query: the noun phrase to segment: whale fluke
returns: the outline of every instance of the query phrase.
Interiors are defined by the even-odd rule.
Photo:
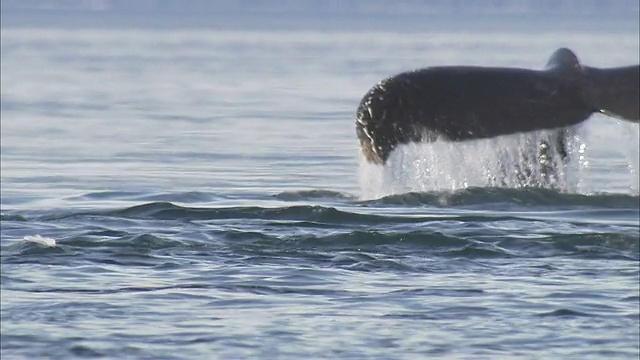
[[[592,83],[594,93],[593,97],[596,108],[603,114],[629,121],[640,122],[640,108],[639,104],[640,94],[640,66],[629,66],[625,67],[603,69],[593,68],[586,68],[587,76]]]
[[[359,105],[356,116],[356,130],[364,156],[371,163],[384,164],[393,150],[400,144],[412,142],[463,141],[538,130],[566,128],[584,121],[597,112],[635,122],[639,121],[639,109],[640,65],[599,69],[581,65],[575,54],[570,49],[562,48],[555,51],[543,70],[465,66],[433,67],[406,72],[384,79],[367,92]]]

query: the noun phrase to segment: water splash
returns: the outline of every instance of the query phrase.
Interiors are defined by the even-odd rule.
[[[55,247],[56,243],[55,239],[48,237],[44,237],[38,234],[34,235],[24,236],[23,240],[30,242],[36,243],[44,246],[51,247]]]
[[[624,131],[622,141],[628,145],[625,149],[624,156],[627,162],[627,171],[635,181],[632,181],[629,187],[630,192],[636,194],[640,193],[640,132],[638,128],[630,127],[629,124],[625,124],[630,131]]]
[[[399,147],[391,156],[385,167],[368,164],[363,158],[360,163],[360,182],[363,198],[368,199],[399,193],[449,190],[453,191],[473,187],[503,187],[510,188],[537,187],[553,189],[563,192],[582,192],[585,187],[583,180],[589,170],[588,146],[579,128],[567,130],[552,130],[498,137],[491,139],[455,143],[449,142],[438,142],[427,144],[409,144]]]

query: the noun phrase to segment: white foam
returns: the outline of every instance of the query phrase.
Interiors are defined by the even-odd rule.
[[[51,247],[55,247],[56,243],[55,239],[48,237],[44,237],[38,234],[31,236],[26,236],[23,238],[24,240],[40,244],[46,246]]]
[[[583,192],[582,180],[589,167],[588,154],[588,147],[581,138],[579,129],[573,129],[566,139],[566,148],[570,161],[565,164],[555,149],[557,132],[551,131],[542,131],[467,142],[438,142],[427,144],[411,144],[399,146],[392,154],[384,167],[367,164],[365,160],[360,161],[360,185],[363,198],[368,199],[399,193],[449,190],[453,191],[470,187],[501,187],[516,188],[532,186],[546,187],[568,192]],[[543,171],[544,165],[540,165],[539,151],[541,141],[545,141],[552,147],[548,152],[547,164],[554,171]]]

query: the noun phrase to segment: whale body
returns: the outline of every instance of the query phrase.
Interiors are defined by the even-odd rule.
[[[413,142],[464,141],[546,129],[563,129],[587,120],[594,113],[600,113],[634,122],[640,121],[640,65],[610,68],[594,68],[581,65],[574,53],[564,47],[554,52],[543,70],[470,66],[454,66],[434,67],[404,72],[381,81],[368,91],[361,101],[356,114],[356,130],[362,152],[368,163],[385,164],[391,153],[398,145]]]

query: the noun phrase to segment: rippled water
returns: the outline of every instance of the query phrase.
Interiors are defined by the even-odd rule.
[[[519,187],[516,180],[500,185],[486,181],[490,166],[514,160],[495,149],[521,146],[522,138],[502,138],[470,144],[411,145],[400,150],[386,170],[360,164],[353,118],[360,97],[379,79],[402,70],[431,65],[468,64],[541,68],[555,48],[569,45],[586,64],[603,67],[638,63],[638,33],[523,32],[421,32],[164,30],[2,28],[2,211],[1,342],[3,358],[63,358],[105,356],[111,358],[361,358],[637,358],[640,337],[638,149],[638,125],[597,116],[575,130],[572,165],[562,169],[563,185],[552,189]]]

